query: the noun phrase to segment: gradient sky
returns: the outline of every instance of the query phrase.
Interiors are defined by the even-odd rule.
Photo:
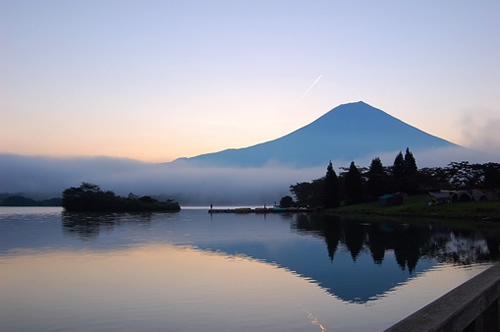
[[[94,0],[50,1],[0,0],[0,152],[30,155],[74,156],[106,155],[158,162],[236,147],[244,147],[280,137],[313,121],[339,104],[361,100],[427,132],[460,144],[500,154],[500,1],[420,1],[416,2],[386,1],[156,1]]]

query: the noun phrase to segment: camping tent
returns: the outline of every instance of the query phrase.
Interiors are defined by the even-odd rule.
[[[452,202],[458,202],[477,201],[482,201],[487,200],[487,198],[482,191],[475,189],[472,189],[468,190],[459,190],[452,194],[451,199]]]
[[[378,199],[380,207],[381,206],[389,206],[402,205],[403,203],[403,195],[399,193],[395,194],[388,194],[381,196]]]

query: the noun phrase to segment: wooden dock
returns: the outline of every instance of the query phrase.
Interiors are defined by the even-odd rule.
[[[234,213],[241,214],[258,213],[262,214],[275,213],[296,213],[311,212],[311,209],[303,208],[279,208],[275,207],[271,208],[267,208],[228,208],[224,209],[210,208],[207,212],[211,214],[216,213]]]

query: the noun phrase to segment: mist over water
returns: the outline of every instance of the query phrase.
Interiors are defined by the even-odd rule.
[[[23,193],[42,198],[58,197],[65,188],[79,186],[83,181],[100,185],[102,190],[110,190],[119,195],[125,196],[132,192],[137,195],[159,195],[178,200],[183,205],[215,204],[220,205],[229,205],[248,204],[257,205],[272,204],[279,201],[281,197],[290,194],[289,189],[290,185],[319,178],[325,175],[327,164],[315,167],[299,168],[273,163],[263,167],[220,167],[193,165],[185,161],[158,164],[141,162],[136,160],[105,157],[89,157],[57,158],[42,156],[25,156],[6,154],[0,154],[0,193]],[[446,166],[449,162],[467,160],[480,163],[494,161],[491,157],[473,150],[446,148],[426,151],[413,151],[419,167]],[[392,165],[399,150],[372,155],[355,161],[357,165],[367,167],[373,158],[380,157],[384,165]],[[340,167],[347,167],[351,161],[331,159],[338,174]]]
[[[102,157],[92,158],[73,158],[63,159],[43,157],[27,157],[11,155],[1,155],[2,162],[0,168],[0,192],[10,192],[39,193],[58,196],[66,187],[79,186],[81,182],[88,182],[100,185],[102,190],[111,190],[120,195],[127,195],[131,192],[138,195],[163,195],[176,199],[182,204],[269,204],[279,200],[283,196],[289,193],[289,185],[297,182],[306,181],[323,176],[325,171],[324,167],[297,169],[276,167],[254,168],[196,167],[181,163],[171,164],[158,164],[144,163],[133,160]]]

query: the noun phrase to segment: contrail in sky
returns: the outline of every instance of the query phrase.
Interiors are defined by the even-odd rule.
[[[297,101],[297,103],[299,103],[317,83],[322,77],[322,75],[321,73],[318,77],[305,92]]]

